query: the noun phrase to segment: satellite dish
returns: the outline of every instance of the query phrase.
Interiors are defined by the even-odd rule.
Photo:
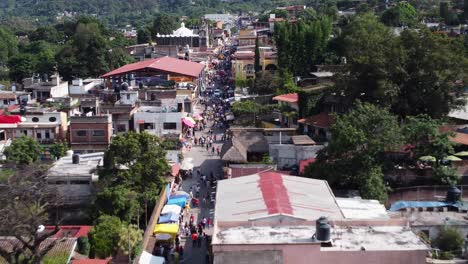
[[[43,225],[39,225],[37,229],[38,234],[39,233],[44,231],[45,230],[45,226]]]

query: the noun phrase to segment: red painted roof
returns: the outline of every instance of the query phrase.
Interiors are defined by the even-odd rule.
[[[293,103],[298,102],[298,94],[296,93],[290,93],[288,94],[279,95],[274,97],[273,96],[273,100],[275,100],[280,101]]]
[[[259,167],[255,168],[231,168],[231,178],[235,178],[254,174],[264,171],[272,170],[271,169],[263,167]]]
[[[91,230],[92,226],[59,226],[60,230],[54,235],[54,238],[58,238],[71,237],[78,238],[82,236],[87,236],[89,231]],[[51,230],[55,229],[55,226],[46,226],[46,230]]]
[[[147,69],[179,74],[192,77],[199,77],[200,73],[201,73],[205,66],[202,64],[184,60],[180,60],[175,58],[169,57],[164,57],[160,58],[152,59],[125,65],[101,76],[105,78],[109,77]]]
[[[73,264],[106,264],[110,263],[111,258],[107,258],[109,259],[86,259],[74,260],[70,263]]]
[[[21,123],[21,116],[19,115],[0,115],[0,124],[14,124]]]
[[[293,215],[293,209],[289,198],[288,191],[283,183],[283,179],[280,173],[273,172],[264,172],[259,174],[260,178],[258,183],[266,206],[269,214],[280,214],[278,213]]]
[[[302,174],[304,171],[305,167],[306,167],[310,164],[315,162],[316,160],[315,158],[311,158],[309,159],[301,160],[299,164],[299,174]]]
[[[332,115],[328,113],[323,112],[316,115],[298,120],[299,123],[301,123],[317,127],[326,128],[328,128],[335,123],[335,121]]]

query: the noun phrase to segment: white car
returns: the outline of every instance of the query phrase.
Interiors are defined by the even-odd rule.
[[[214,92],[214,94],[216,97],[220,97],[221,95],[221,91],[218,89],[217,88]]]

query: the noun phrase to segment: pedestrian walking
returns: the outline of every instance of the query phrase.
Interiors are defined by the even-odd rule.
[[[199,249],[201,246],[202,239],[199,235],[197,238],[197,245]]]
[[[210,150],[209,149],[209,145],[207,143],[206,147],[206,151]]]
[[[214,155],[215,151],[215,147],[213,145],[212,150],[212,155]]]
[[[220,156],[220,146],[217,146],[216,151],[217,151],[217,155]]]
[[[206,217],[203,217],[202,221],[202,225],[203,229],[205,229],[207,222],[207,221]]]
[[[211,218],[208,218],[207,220],[207,224],[208,228],[210,228],[212,223],[212,222]]]
[[[193,233],[191,236],[192,240],[192,246],[195,247],[197,242],[198,237],[197,233]]]

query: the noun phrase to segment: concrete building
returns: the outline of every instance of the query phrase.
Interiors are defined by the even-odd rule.
[[[149,133],[157,136],[178,135],[182,132],[182,118],[186,116],[185,112],[169,111],[165,108],[161,106],[141,106],[138,111],[134,115],[134,126],[136,132],[141,132],[145,131]]]
[[[297,128],[298,122],[297,124],[297,119],[299,108],[298,103],[299,97],[297,93],[286,94],[280,95],[273,97],[273,101],[278,101],[278,108],[275,112],[282,126],[286,127]],[[293,112],[296,112],[296,115],[286,115]]]
[[[26,104],[31,102],[31,97],[29,93],[25,92],[5,91],[0,91],[0,108],[1,108],[22,104],[20,103]]]
[[[406,221],[402,219],[390,219],[386,212],[385,207],[377,201],[347,198],[335,198],[326,181],[288,176],[272,172],[265,172],[248,176],[218,181],[216,200],[212,243],[213,263],[218,264],[243,263],[255,264],[271,263],[275,264],[356,263],[380,263],[384,264],[407,263],[425,263],[428,246],[406,226]],[[319,217],[327,217],[328,221]]]
[[[216,22],[220,21],[223,25],[223,27],[229,29],[235,26],[238,18],[237,16],[229,14],[205,14],[204,17],[205,19]]]
[[[105,151],[110,144],[112,133],[112,115],[102,115],[100,116],[76,116],[70,117],[70,124],[69,128],[70,134],[70,144],[72,150],[78,153],[89,153]]]
[[[104,84],[103,79],[84,79],[86,80],[80,79],[76,79],[72,81],[72,85],[69,88],[69,92],[70,96],[77,95],[84,95],[89,94],[90,90],[96,87]]]
[[[29,107],[27,106],[21,109],[17,108],[10,111],[11,115],[21,115],[21,119],[20,122],[14,123],[8,123],[0,124],[0,127],[4,129],[4,138],[13,140],[22,136],[34,137],[40,144],[50,144],[58,141],[67,140],[67,134],[68,124],[67,115],[65,112],[61,112],[51,108]]]
[[[255,46],[253,45],[251,48],[243,49],[240,48],[232,57],[232,64],[231,69],[234,77],[243,79],[256,77],[255,76],[254,62],[255,54],[254,50]],[[276,51],[269,47],[260,47],[260,65],[263,71],[267,71],[272,74],[275,74],[278,68],[277,63],[277,56]]]
[[[23,80],[24,90],[32,94],[32,99],[36,99],[39,102],[44,102],[50,98],[67,97],[69,94],[68,86],[68,82],[62,81],[58,74],[53,75],[50,80],[44,81],[39,80],[30,78]]]
[[[92,195],[93,187],[93,183],[98,181],[97,169],[103,165],[104,152],[101,152],[89,154],[78,155],[74,158],[71,151],[68,156],[63,157],[56,161],[47,174],[47,182],[55,187],[59,195],[63,198],[63,202],[69,205],[85,204],[90,202]]]

